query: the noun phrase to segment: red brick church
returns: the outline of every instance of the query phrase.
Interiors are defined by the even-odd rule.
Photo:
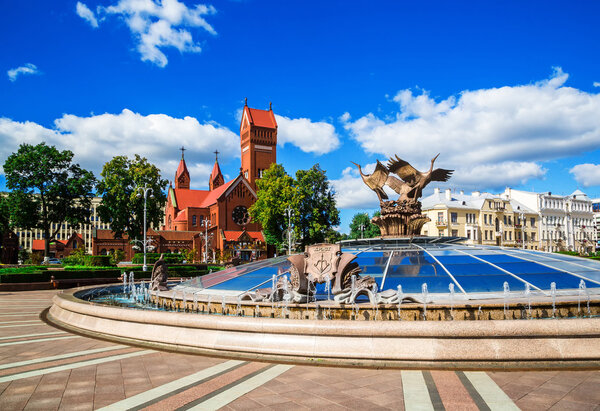
[[[156,252],[178,252],[194,248],[199,252],[198,258],[202,260],[206,249],[210,260],[220,253],[222,259],[238,257],[244,260],[267,258],[267,248],[260,224],[251,220],[248,210],[256,200],[256,181],[271,164],[276,162],[277,124],[271,105],[268,110],[249,108],[246,102],[244,106],[240,128],[241,160],[240,174],[226,183],[219,166],[217,150],[212,172],[209,178],[209,190],[190,190],[191,177],[185,162],[183,146],[181,159],[175,175],[174,184],[170,184],[165,209],[164,224],[160,231],[149,230],[148,234],[153,240]],[[127,238],[115,240],[110,230],[97,230],[93,243],[93,254],[108,253],[116,248],[123,249],[129,259],[132,254],[131,246]],[[208,244],[204,243],[208,236]]]
[[[183,154],[175,175],[174,186],[169,186],[163,230],[168,231],[176,231],[201,232],[208,235],[208,250],[220,250],[223,255],[238,256],[243,260],[262,258],[266,257],[266,246],[260,224],[251,220],[248,210],[256,200],[256,181],[271,164],[276,162],[277,123],[271,106],[268,111],[250,108],[245,104],[240,129],[241,157],[241,166],[239,176],[226,183],[219,166],[217,150],[212,172],[209,178],[209,190],[196,190],[190,189],[191,178]],[[200,235],[203,253],[204,241],[205,235]]]

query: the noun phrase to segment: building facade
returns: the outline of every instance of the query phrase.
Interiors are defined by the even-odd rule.
[[[457,194],[448,189],[443,192],[436,188],[433,194],[422,199],[422,211],[431,221],[425,224],[422,229],[421,234],[431,236],[450,236],[467,238],[465,244],[478,244],[517,247],[529,249],[537,249],[537,213],[518,201],[487,193],[474,192],[466,196],[462,190]]]
[[[538,249],[549,252],[562,251],[574,251],[582,253],[590,252],[594,247],[594,238],[595,234],[593,226],[594,218],[592,207],[592,201],[582,192],[578,190],[567,196],[556,195],[550,192],[540,193],[517,190],[507,188],[502,196],[511,199],[515,199],[536,212],[540,220]]]
[[[79,234],[83,241],[87,252],[91,254],[93,234],[96,229],[110,229],[110,224],[102,221],[97,212],[97,208],[101,203],[101,197],[94,197],[91,202],[89,223],[76,227],[66,222],[60,223],[55,223],[51,225],[51,230],[59,230],[56,236],[58,242],[66,243],[74,234]],[[40,243],[35,240],[43,240],[43,233],[41,229],[27,230],[17,228],[13,231],[18,236],[19,248],[32,252],[34,251],[34,243],[38,248]]]
[[[592,200],[592,207],[594,223],[595,239],[595,244],[596,250],[600,250],[600,198],[599,198]]]
[[[220,254],[225,260],[235,256],[245,260],[265,258],[267,254],[267,248],[260,224],[251,220],[248,210],[256,200],[256,180],[261,178],[263,172],[276,162],[277,124],[271,106],[268,111],[250,108],[245,103],[240,128],[241,167],[240,174],[226,183],[221,172],[217,156],[210,176],[208,190],[194,190],[190,188],[191,179],[182,150],[182,157],[175,175],[174,185],[169,187],[165,209],[164,224],[161,232],[180,231],[199,233],[200,248],[198,249],[201,254]]]

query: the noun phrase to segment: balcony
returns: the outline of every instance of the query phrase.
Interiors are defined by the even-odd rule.
[[[437,220],[436,222],[436,226],[439,227],[447,227],[447,221],[443,220]]]
[[[514,224],[514,228],[517,229],[521,229],[523,228],[521,224]]]

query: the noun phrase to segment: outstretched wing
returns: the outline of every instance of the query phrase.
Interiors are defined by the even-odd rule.
[[[388,167],[389,171],[396,174],[406,182],[411,183],[416,179],[416,176],[419,172],[407,162],[401,159],[396,155],[394,159],[392,156],[388,162]]]
[[[440,181],[444,182],[448,180],[451,176],[454,170],[450,170],[438,168],[438,169],[433,170],[431,174],[431,181]]]
[[[388,177],[388,169],[381,163],[377,159],[377,163],[374,171],[371,175],[369,179],[373,184],[373,189],[377,188],[381,188],[385,184]]]
[[[408,184],[399,179],[395,177],[390,175],[387,179],[386,184],[393,190],[398,194],[401,195],[403,190],[406,190]]]

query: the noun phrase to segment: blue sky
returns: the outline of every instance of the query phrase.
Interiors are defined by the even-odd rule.
[[[371,211],[378,205],[374,194],[365,189],[349,160],[368,165],[393,153],[424,169],[433,155],[441,153],[436,165],[456,169],[455,177],[445,186],[453,189],[503,191],[504,186],[568,194],[580,187],[592,197],[600,197],[600,25],[596,24],[600,6],[598,2],[445,2],[265,1],[251,0],[206,2],[168,0],[38,1],[6,2],[0,17],[0,162],[22,143],[46,142],[75,151],[75,160],[96,173],[114,155],[139,153],[160,166],[166,178],[172,179],[183,143],[195,188],[206,187],[216,148],[223,153],[220,162],[224,172],[233,178],[239,170],[238,116],[246,96],[251,107],[266,109],[271,100],[279,121],[278,161],[291,173],[320,162],[337,190],[344,232],[354,212]]]

